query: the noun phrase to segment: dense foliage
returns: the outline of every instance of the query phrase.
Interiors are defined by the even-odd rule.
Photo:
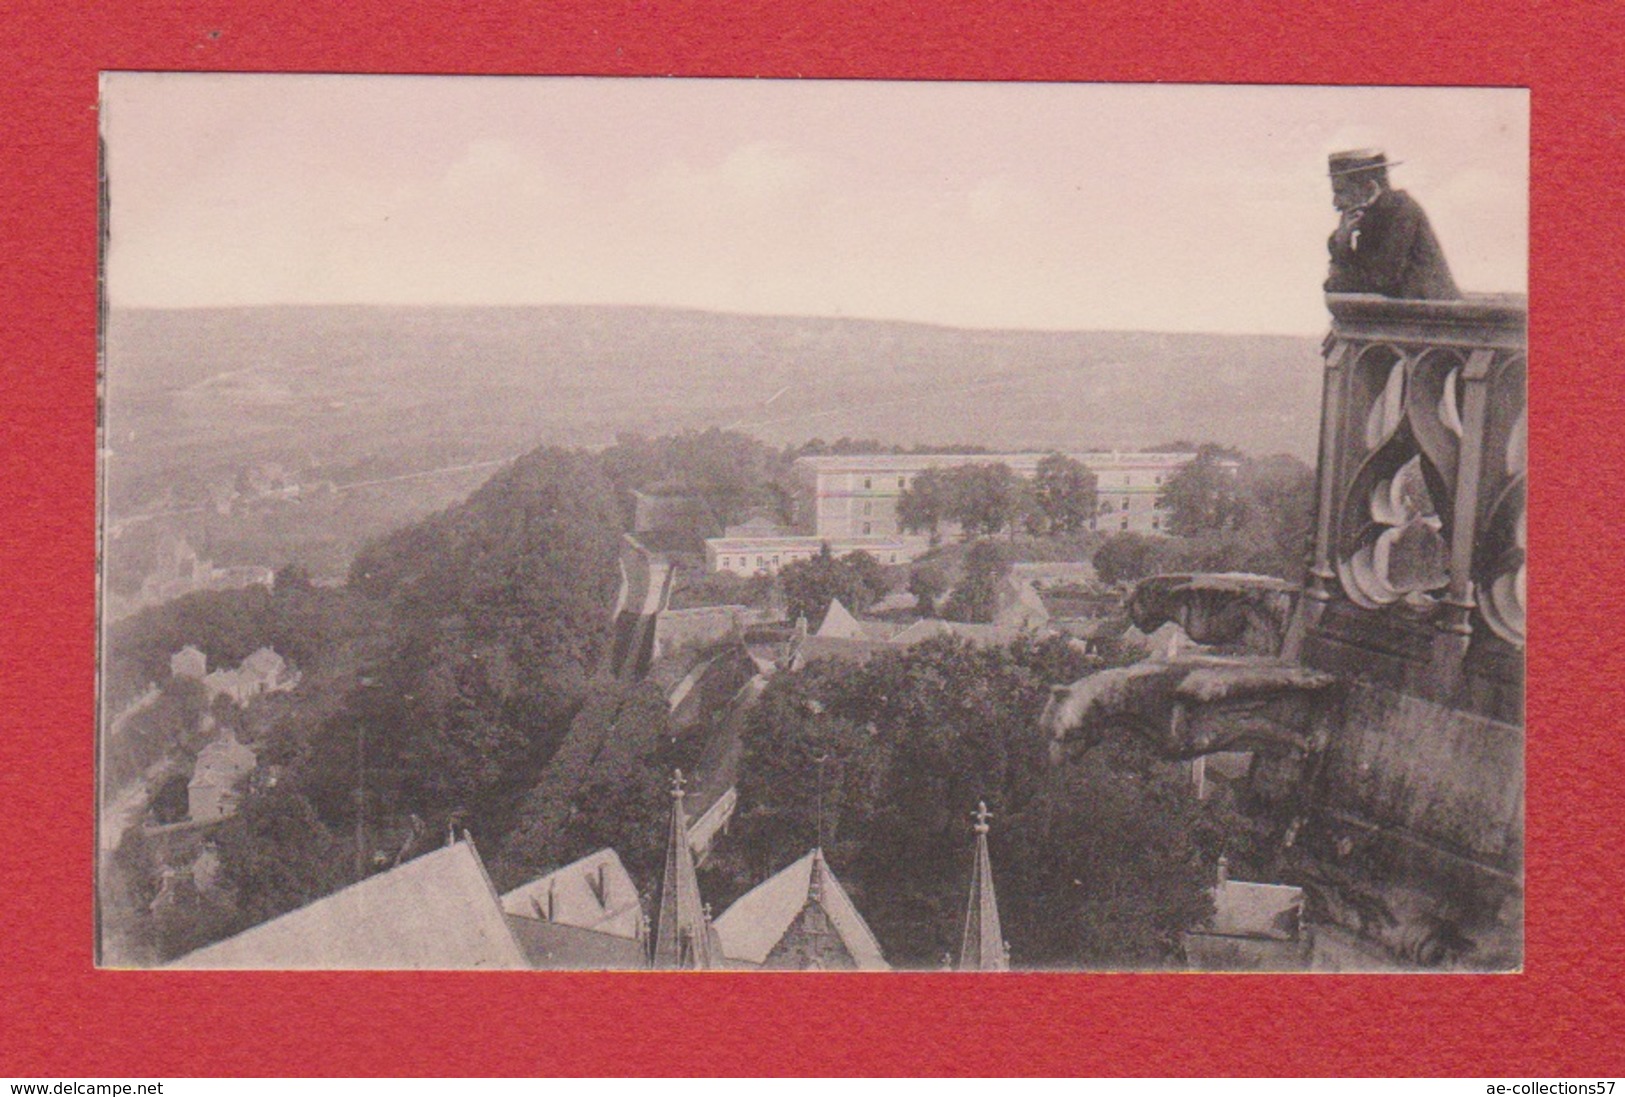
[[[1077,678],[1089,664],[1063,641],[980,649],[941,639],[857,666],[826,661],[775,677],[749,718],[735,823],[707,869],[708,895],[723,902],[806,852],[820,841],[895,965],[933,967],[956,946],[969,872],[970,811],[983,799],[996,814],[992,843],[1004,928],[1018,966],[1146,967],[1171,962],[1179,933],[1206,913],[1211,865],[1224,838],[1219,810],[1195,803],[1183,774],[1125,754],[1100,754],[1073,768],[1053,768],[1036,721],[1051,684]]]
[[[966,538],[1022,529],[1032,534],[1073,532],[1083,529],[1096,511],[1096,477],[1081,462],[1056,452],[1039,459],[1035,477],[1030,481],[1014,473],[1006,464],[994,462],[928,469],[917,474],[899,496],[897,513],[902,529],[936,536],[944,523],[954,523]]]
[[[1063,533],[1083,530],[1097,510],[1097,476],[1079,461],[1059,453],[1050,453],[1038,461],[1033,486],[1034,497],[1047,532]]]
[[[624,500],[632,490],[674,495],[692,495],[702,499],[715,525],[724,526],[741,521],[752,508],[765,508],[781,521],[790,521],[793,495],[790,467],[792,455],[776,451],[748,435],[713,428],[652,439],[625,432],[600,455],[603,469]]]
[[[818,835],[817,757],[825,758],[824,843],[895,962],[933,967],[952,941],[964,889],[970,808],[984,798],[1000,817],[993,836],[1008,935],[1022,964],[1143,965],[1164,962],[1175,934],[1199,915],[1217,827],[1167,773],[1145,761],[1105,754],[1063,772],[1051,769],[1034,723],[1048,686],[1082,674],[1082,656],[1060,641],[990,651],[937,642],[858,666],[821,664],[777,675],[754,708],[730,707],[752,669],[747,659],[708,678],[701,729],[675,727],[658,684],[615,682],[602,675],[630,491],[696,492],[720,521],[765,508],[786,515],[792,457],[730,432],[706,431],[651,441],[629,436],[599,454],[543,448],[518,460],[459,505],[368,545],[356,556],[345,588],[314,587],[297,569],[284,569],[274,589],[199,593],[141,613],[109,629],[104,686],[111,710],[123,709],[151,682],[162,688],[124,719],[106,754],[105,791],[188,771],[195,754],[222,726],[235,729],[277,779],[244,785],[240,812],[211,831],[219,862],[215,883],[158,903],[152,873],[181,855],[133,829],[115,864],[130,893],[115,905],[122,933],[161,960],[304,903],[465,828],[480,842],[498,878],[510,884],[603,846],[614,846],[645,891],[657,886],[671,767],[721,772],[710,745],[727,741],[739,759],[740,812],[706,872],[707,895],[717,907],[806,851]],[[1035,486],[992,464],[953,470],[939,517],[983,536],[1024,526],[1049,532],[1020,542],[1023,558],[1077,558],[1095,543],[1075,511],[1094,491],[1065,461],[1046,458]],[[1237,476],[1241,522],[1167,543],[1274,550],[1298,531],[1288,514],[1305,493],[1296,467],[1256,461]],[[1008,557],[987,537],[951,548],[958,563],[916,566],[910,584],[923,609],[963,620],[990,620]],[[834,597],[857,613],[887,592],[891,576],[865,553],[836,558],[827,550],[778,576],[789,619],[819,623]],[[301,670],[299,689],[238,709],[169,674],[168,656],[188,643],[203,649],[213,670],[270,645]],[[705,596],[765,602],[770,583],[727,580]],[[172,817],[181,793],[171,780],[164,809]],[[934,490],[929,473],[914,482],[921,500]],[[707,734],[729,719],[732,738]]]
[[[1010,573],[1011,565],[1007,557],[997,544],[988,540],[977,540],[965,554],[962,579],[954,588],[943,608],[943,616],[950,620],[975,623],[987,623],[993,620],[999,609],[999,588],[1004,578]]]
[[[1221,533],[1238,529],[1246,519],[1248,510],[1239,485],[1232,458],[1217,446],[1205,445],[1200,447],[1195,458],[1182,466],[1169,476],[1159,492],[1159,504],[1167,513],[1166,529],[1171,535],[1186,537],[1210,533]]]
[[[1157,573],[1242,571],[1302,580],[1314,512],[1314,471],[1292,457],[1240,458],[1217,447],[1203,446],[1197,458],[1168,477],[1158,501],[1166,512],[1169,538],[1128,532],[1108,536],[1092,558],[1100,578],[1107,583],[1130,582]],[[1237,462],[1234,468],[1225,466],[1227,460]]]
[[[814,631],[820,625],[832,601],[837,599],[852,613],[860,612],[886,594],[889,584],[884,569],[872,555],[861,551],[835,556],[826,542],[815,556],[787,564],[779,573],[788,617],[792,620],[804,617]]]
[[[226,914],[209,907],[209,925],[220,932],[288,910],[354,878],[355,867],[403,848],[403,835],[465,827],[493,846],[509,831],[522,797],[535,785],[579,711],[601,662],[615,586],[622,520],[611,483],[597,455],[542,449],[516,461],[460,505],[370,545],[356,556],[347,590],[315,589],[291,572],[275,590],[198,594],[136,617],[112,630],[109,666],[122,680],[167,682],[152,705],[129,716],[109,747],[108,792],[163,760],[184,769],[215,728],[202,718],[202,686],[168,679],[168,655],[188,642],[202,647],[212,663],[231,664],[261,645],[297,655],[304,678],[295,696],[257,702],[250,711],[259,759],[281,771],[275,790],[248,789],[238,815],[220,827],[219,896],[231,897]],[[164,959],[172,946],[197,944],[198,927],[171,929],[139,926]],[[204,918],[205,908],[179,905],[165,919]],[[213,725],[239,717],[221,710]]]

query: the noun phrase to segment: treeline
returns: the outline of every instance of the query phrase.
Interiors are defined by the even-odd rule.
[[[903,529],[938,536],[943,523],[955,523],[967,538],[1021,528],[1030,534],[1063,533],[1084,529],[1097,512],[1097,477],[1080,462],[1057,452],[1042,457],[1031,480],[1021,476],[1002,463],[979,463],[927,469],[916,475],[898,498],[898,517]]]
[[[1281,455],[1256,459],[1212,445],[1199,447],[1198,456],[1169,476],[1158,496],[1167,537],[1126,532],[1108,536],[1094,553],[1093,563],[1101,579],[1108,583],[1131,582],[1157,573],[1240,571],[1271,575],[1299,583],[1305,576],[1315,507],[1313,470],[1293,457]]]

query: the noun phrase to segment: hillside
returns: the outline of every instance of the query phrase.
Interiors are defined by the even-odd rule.
[[[278,564],[305,556],[323,573],[337,572],[357,541],[458,499],[488,474],[489,468],[434,472],[508,457],[538,445],[597,446],[628,430],[653,435],[712,425],[737,428],[776,446],[851,435],[902,444],[957,442],[1004,448],[1136,447],[1181,438],[1218,441],[1258,452],[1312,453],[1319,374],[1314,340],[1293,337],[1089,332],[974,331],[907,323],[833,318],[761,317],[633,307],[419,308],[356,306],[114,311],[107,338],[108,503],[112,519],[185,510],[204,517],[165,521],[218,561]],[[303,514],[281,516],[264,482],[301,484]],[[367,485],[313,506],[309,489]],[[298,552],[285,551],[290,526],[303,534]],[[136,538],[127,552],[151,553],[151,542]],[[428,472],[420,478],[375,485],[375,481]],[[218,517],[230,499],[234,518]]]

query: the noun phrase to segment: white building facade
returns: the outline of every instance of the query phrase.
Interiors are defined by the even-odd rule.
[[[707,570],[747,575],[773,572],[788,563],[815,555],[826,541],[836,555],[861,550],[876,556],[883,563],[905,563],[927,551],[929,538],[903,531],[898,516],[898,500],[918,475],[928,469],[1002,463],[1018,476],[1033,478],[1045,453],[991,454],[885,454],[803,457],[794,463],[798,489],[797,529],[786,535],[712,538],[706,541]],[[1197,456],[1189,452],[1089,452],[1068,454],[1096,475],[1098,511],[1089,527],[1103,532],[1162,532],[1167,514],[1158,506],[1158,497],[1169,476]]]

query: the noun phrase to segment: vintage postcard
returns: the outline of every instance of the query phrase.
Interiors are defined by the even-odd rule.
[[[102,77],[104,288],[101,378],[97,903],[100,965],[117,968],[966,971],[1514,971],[1522,968],[1529,94],[1518,89],[116,73]]]

